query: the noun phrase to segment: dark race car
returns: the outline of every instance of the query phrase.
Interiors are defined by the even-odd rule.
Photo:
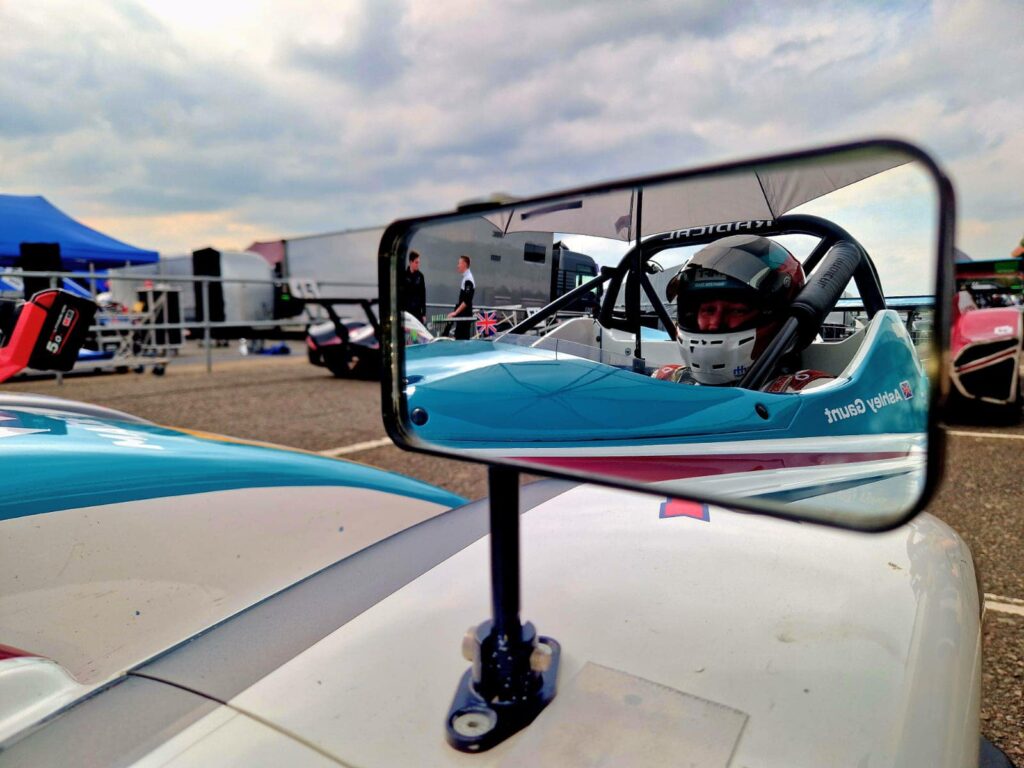
[[[336,377],[347,378],[378,379],[380,375],[381,357],[379,338],[380,326],[374,310],[377,300],[307,300],[323,307],[331,319],[308,326],[306,340],[308,360],[314,365],[325,367]],[[435,338],[421,322],[405,312],[405,333],[407,345],[427,343]],[[335,306],[358,305],[363,311],[363,317],[340,316]]]

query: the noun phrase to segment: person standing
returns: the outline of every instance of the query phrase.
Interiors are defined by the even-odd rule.
[[[470,257],[466,255],[460,255],[458,261],[457,268],[461,276],[459,295],[454,310],[448,314],[448,318],[456,321],[455,324],[454,335],[456,339],[468,340],[472,333],[472,329],[470,320],[473,316],[473,301],[475,286],[470,266]]]
[[[426,325],[425,279],[420,269],[420,254],[416,251],[410,251],[408,263],[404,276],[404,281],[401,305],[402,310],[408,312]]]

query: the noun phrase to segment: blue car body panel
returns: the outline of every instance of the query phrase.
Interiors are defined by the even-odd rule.
[[[0,407],[0,462],[4,477],[4,492],[0,500],[0,520],[51,511],[127,501],[244,488],[295,486],[342,486],[373,489],[450,506],[464,504],[463,498],[419,481],[364,465],[273,446],[248,443],[212,435],[197,435],[165,427],[30,408],[4,407]]]
[[[409,428],[425,441],[451,448],[482,448],[503,447],[645,445],[832,436],[922,432],[928,420],[928,382],[906,331],[895,312],[885,312],[876,317],[877,329],[865,339],[857,365],[831,386],[794,395],[720,387],[689,386],[655,379],[619,367],[545,349],[479,341],[432,344],[407,349],[408,410],[421,409],[427,421]]]

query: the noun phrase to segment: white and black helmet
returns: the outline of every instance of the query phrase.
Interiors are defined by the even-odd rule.
[[[804,285],[804,272],[799,262],[786,248],[764,237],[753,235],[735,235],[715,241],[699,251],[674,277],[667,289],[668,298],[677,302],[678,340],[683,360],[697,383],[713,385],[727,385],[739,381],[776,333],[792,301]],[[699,310],[705,303],[718,300],[744,303],[755,311],[749,319],[736,326],[715,330],[701,330],[698,321]]]

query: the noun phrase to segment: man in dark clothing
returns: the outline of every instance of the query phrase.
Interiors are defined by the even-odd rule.
[[[408,265],[404,275],[404,281],[401,305],[402,310],[408,312],[421,322],[426,324],[425,280],[423,274],[420,270],[420,254],[412,250],[409,255]]]
[[[475,286],[470,268],[470,257],[462,254],[459,258],[457,268],[462,277],[460,285],[459,297],[454,310],[448,314],[448,318],[456,320],[455,324],[454,335],[456,339],[468,340],[472,334],[473,300]]]

